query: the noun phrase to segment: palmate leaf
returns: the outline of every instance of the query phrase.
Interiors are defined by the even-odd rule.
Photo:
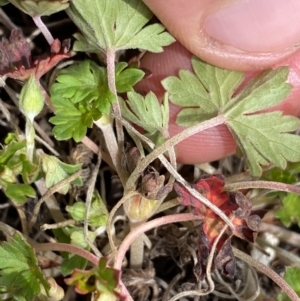
[[[173,76],[164,80],[163,85],[169,93],[172,102],[184,108],[177,116],[177,123],[184,126],[190,126],[218,115],[223,115],[226,124],[232,133],[239,147],[243,154],[253,176],[260,176],[262,172],[261,166],[272,164],[282,169],[286,167],[287,161],[294,162],[300,161],[300,137],[289,133],[297,129],[299,122],[297,118],[290,116],[285,116],[280,112],[265,113],[260,112],[279,103],[289,94],[291,87],[287,82],[288,68],[282,67],[275,70],[266,70],[249,82],[240,92],[236,92],[244,77],[243,73],[235,71],[221,69],[205,63],[194,57],[192,63],[195,74],[188,71],[179,71],[179,78]]]
[[[41,284],[45,289],[47,293],[49,289],[49,285],[38,266],[38,263],[34,252],[30,245],[25,242],[20,234],[16,233],[13,237],[8,237],[7,242],[3,242],[0,247],[0,287],[4,290],[13,294],[15,300],[19,300],[19,297],[23,297],[23,300],[32,301],[41,291]]]
[[[175,41],[171,35],[164,31],[164,26],[160,24],[154,24],[144,27],[152,17],[152,13],[145,5],[142,1],[138,0],[81,0],[73,0],[67,11],[68,15],[79,28],[84,36],[77,35],[78,42],[75,41],[74,50],[86,52],[87,48],[91,52],[98,52],[110,50],[114,51],[128,49],[137,48],[154,52],[162,52],[164,47]]]
[[[120,99],[120,104],[123,118],[124,117],[131,122],[143,128],[147,132],[146,136],[153,140],[156,144],[160,144],[163,138],[162,134],[168,125],[169,117],[169,111],[168,100],[165,96],[165,98],[160,106],[157,98],[153,92],[150,92],[144,97],[139,94],[134,92],[127,93],[128,100]]]

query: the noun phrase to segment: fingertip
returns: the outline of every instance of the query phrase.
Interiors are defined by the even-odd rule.
[[[216,0],[176,0],[175,4],[173,0],[143,0],[179,42],[191,52],[200,58],[212,64],[223,68],[246,71],[265,69],[284,60],[296,52],[300,46],[300,24],[298,20],[298,12],[300,8],[300,2],[296,0],[263,0],[234,1]]]

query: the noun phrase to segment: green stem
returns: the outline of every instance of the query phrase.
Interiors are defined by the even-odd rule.
[[[79,247],[70,244],[62,243],[41,243],[43,244],[34,245],[33,247],[37,253],[38,252],[54,251],[67,252],[72,253],[80,256],[86,259],[92,263],[97,266],[99,261],[99,258],[93,254]]]

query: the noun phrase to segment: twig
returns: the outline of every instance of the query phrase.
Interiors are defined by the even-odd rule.
[[[53,194],[58,191],[61,187],[65,186],[65,185],[70,183],[79,177],[81,173],[81,170],[79,170],[68,178],[61,181],[50,188],[48,190],[41,198],[37,203],[34,208],[33,213],[31,220],[29,224],[29,229],[31,229],[35,223],[37,219],[41,205]]]
[[[134,196],[136,192],[134,190],[126,195],[114,206],[110,212],[107,222],[107,233],[111,250],[113,254],[112,257],[114,258],[117,252],[117,250],[114,243],[112,235],[112,221],[114,216],[117,211],[124,203],[125,202],[133,196]]]
[[[97,163],[94,168],[91,176],[89,182],[89,184],[86,195],[86,208],[84,222],[84,236],[86,241],[91,248],[94,252],[99,258],[103,256],[102,255],[98,249],[96,247],[90,240],[88,235],[89,233],[88,228],[89,214],[91,206],[93,195],[94,190],[97,177],[101,163],[101,152],[98,153],[98,158]]]
[[[125,187],[125,191],[129,191],[133,189],[137,180],[142,172],[160,155],[164,153],[169,149],[187,138],[197,133],[216,126],[225,123],[224,116],[220,115],[216,117],[209,120],[188,128],[179,133],[168,140],[162,145],[154,150],[140,162],[128,179]]]
[[[62,222],[53,224],[44,224],[39,228],[43,231],[49,230],[52,229],[57,229],[65,227],[72,225],[74,225],[78,222],[77,221],[70,219],[68,220],[66,220]]]
[[[300,194],[300,188],[294,185],[287,184],[278,182],[268,181],[245,181],[243,182],[239,182],[227,184],[225,185],[224,190],[229,191],[234,191],[238,190],[254,188],[265,189],[280,191],[291,192],[298,194]]]

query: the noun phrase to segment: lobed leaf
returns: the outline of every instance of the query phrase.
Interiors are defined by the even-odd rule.
[[[55,125],[53,132],[57,140],[64,140],[72,138],[77,142],[81,141],[85,135],[88,128],[92,127],[94,120],[98,120],[104,114],[109,114],[111,109],[111,104],[115,99],[114,95],[109,89],[107,79],[107,69],[99,66],[91,61],[86,61],[73,65],[61,71],[56,79],[56,83],[51,86],[51,96],[52,102],[56,109],[54,117],[50,118],[50,122]],[[118,63],[116,66],[116,88],[119,93],[131,91],[133,86],[143,77],[144,72],[134,68],[127,68],[127,63]]]
[[[92,0],[77,0],[71,2],[70,6],[67,10],[68,15],[79,28],[84,36],[76,35],[79,41],[75,43],[74,50],[85,52],[87,48],[92,52],[98,52],[110,50],[121,50],[134,48],[138,48],[154,52],[163,52],[163,46],[167,46],[175,41],[173,37],[164,31],[164,27],[160,24],[154,24],[144,27],[152,17],[152,13],[141,0],[100,0],[96,1]]]
[[[260,176],[262,172],[261,166],[272,164],[284,170],[289,162],[300,162],[300,136],[289,134],[298,128],[300,120],[291,116],[285,116],[280,112],[267,113],[262,111],[281,102],[291,92],[291,86],[286,82],[289,71],[288,67],[281,67],[275,70],[266,70],[254,78],[239,92],[238,88],[244,78],[243,73],[235,71],[225,70],[205,63],[196,58],[192,58],[192,64],[195,74],[188,71],[179,71],[179,77],[169,77],[162,82],[165,89],[169,92],[171,101],[177,105],[182,106],[183,110],[179,113],[176,120],[179,125],[190,126],[218,115],[223,115],[226,123],[244,156],[252,176]]]
[[[241,83],[244,78],[244,74],[241,72],[222,69],[206,63],[195,57],[193,57],[191,61],[193,67],[194,73],[186,70],[179,70],[179,77],[172,76],[165,79],[162,82],[163,87],[169,92],[172,103],[184,107],[178,115],[177,118],[177,124],[184,126],[190,126],[211,118],[215,116],[221,111],[223,106],[232,98],[234,92]]]
[[[41,284],[48,293],[49,285],[44,277],[38,265],[38,262],[34,252],[30,245],[25,242],[20,234],[16,233],[13,237],[8,237],[7,242],[2,242],[0,249],[0,287],[4,288],[7,291],[12,292],[15,298],[22,297],[27,301],[32,301],[41,291]]]
[[[164,130],[168,125],[169,115],[169,110],[167,97],[160,106],[157,98],[153,92],[150,92],[144,97],[139,94],[135,92],[128,92],[127,94],[128,100],[120,99],[120,105],[123,117],[133,123],[141,127],[148,132],[147,136],[156,142],[161,141]]]

